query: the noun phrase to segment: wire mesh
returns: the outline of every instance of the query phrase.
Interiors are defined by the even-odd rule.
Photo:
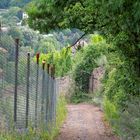
[[[45,66],[46,67],[42,68],[42,64],[37,63],[34,59],[35,55],[31,52],[25,52],[20,49],[20,41],[17,40],[11,44],[12,49],[8,50],[5,49],[1,43],[0,46],[0,127],[3,127],[7,129],[10,128],[22,129],[26,128],[30,126],[35,127],[45,126],[48,130],[55,125],[56,111],[57,93],[56,86],[56,80],[52,74],[49,67]],[[4,34],[0,34],[1,39]]]

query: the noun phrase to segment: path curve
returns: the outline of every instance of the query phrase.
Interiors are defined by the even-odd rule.
[[[103,112],[97,107],[93,105],[83,104],[80,104],[76,105],[68,105],[68,116],[63,126],[62,126],[60,134],[56,140],[118,140],[118,138],[113,135],[110,129],[103,121]]]

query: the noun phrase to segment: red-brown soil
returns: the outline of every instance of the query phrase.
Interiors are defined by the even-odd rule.
[[[56,140],[120,140],[114,135],[113,135],[111,130],[109,126],[103,121],[104,115],[102,111],[97,107],[93,105],[84,104],[81,104],[77,105],[68,105],[68,116],[63,126],[62,126],[60,134]]]

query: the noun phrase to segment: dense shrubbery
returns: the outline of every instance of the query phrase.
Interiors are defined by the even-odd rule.
[[[140,103],[139,98],[135,97],[133,97],[129,100],[131,101],[127,101],[127,110],[123,112],[120,112],[120,121],[119,125],[120,123],[119,127],[121,131],[120,133],[124,140],[125,139],[129,139],[127,138],[131,139],[138,140],[140,139],[140,112],[139,107],[140,109]]]
[[[130,99],[125,102],[125,106],[127,106],[127,109],[122,111],[121,109],[121,111],[117,108],[115,104],[106,98],[104,102],[104,106],[105,116],[108,121],[112,124],[114,130],[122,139],[127,140],[129,137],[129,139],[138,140],[140,139],[140,133],[139,135],[140,129],[140,110],[139,112],[140,105],[139,98],[137,97],[131,97],[131,99]]]
[[[133,62],[129,62],[126,60],[122,59],[121,62],[123,64],[115,64],[119,66],[117,66],[110,71],[107,78],[105,86],[105,93],[109,100],[111,100],[115,104],[125,109],[127,107],[125,103],[127,101],[133,96],[139,96],[139,84],[137,76],[137,72],[136,74],[134,70],[133,72],[133,65],[131,63]],[[130,72],[131,70],[131,74]]]
[[[94,68],[96,68],[100,66],[105,66],[106,62],[106,60],[102,60],[102,63],[99,62],[99,58],[100,59],[108,52],[108,48],[109,46],[101,36],[97,34],[93,35],[92,34],[91,41],[90,45],[87,46],[78,52],[78,53],[74,60],[73,73],[75,83],[78,88],[83,92],[88,92],[89,88],[89,77],[90,77],[92,72]]]
[[[140,113],[136,108],[140,108],[136,106],[138,105],[139,107],[139,101],[140,97],[139,92],[139,83],[140,85],[138,74],[134,64],[135,60],[131,60],[131,61],[126,58],[121,51],[115,50],[114,51],[109,53],[108,56],[108,64],[106,78],[104,82],[104,93],[106,97],[106,101],[104,102],[104,106],[106,117],[111,123],[118,134],[125,139],[139,139],[140,137],[139,131],[140,129],[139,127],[140,123],[139,121]],[[126,123],[126,119],[128,120]]]
[[[54,75],[59,76],[63,76],[69,72],[71,70],[72,66],[72,58],[71,49],[69,48],[64,48],[60,51],[53,50],[55,51],[51,52],[47,53],[49,54],[41,54],[40,58],[40,62],[41,64],[44,59],[46,62],[46,64],[50,64],[55,65],[55,68],[56,74]]]

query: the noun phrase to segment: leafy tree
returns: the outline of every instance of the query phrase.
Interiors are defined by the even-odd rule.
[[[52,1],[47,1],[43,0],[39,3],[35,2],[35,6],[33,3],[30,5],[31,8],[27,10],[30,17],[29,20],[29,25],[36,29],[40,30],[42,32],[47,32],[53,29],[57,29],[61,27],[62,28],[66,27],[63,22],[66,20],[65,17],[65,12],[67,7],[65,7],[66,5],[70,6],[70,4],[73,4],[77,2],[75,1],[56,1],[58,0]],[[81,11],[84,10],[82,9],[81,9]],[[72,25],[71,27],[73,27]],[[80,11],[79,12],[80,14]],[[83,13],[84,11],[82,12]],[[35,22],[32,22],[33,21]]]
[[[31,4],[32,9],[31,7],[28,11],[29,15],[29,25],[33,28],[40,30],[42,32],[48,32],[53,29],[62,28],[77,28],[82,30],[87,33],[92,33],[96,30],[102,33],[107,38],[109,42],[114,42],[112,43],[118,47],[116,49],[120,50],[129,62],[133,62],[133,67],[132,65],[133,70],[137,72],[139,77],[140,75],[140,40],[139,36],[140,32],[140,4],[138,0],[129,1],[127,0],[98,0],[100,1],[94,0],[88,0],[82,1],[84,0],[76,1],[71,0],[65,1],[57,1],[59,0],[49,1],[43,0],[39,3],[35,2]],[[125,68],[125,62],[123,66]]]
[[[119,1],[113,0],[103,0],[105,1],[99,0],[100,1],[94,0],[88,0],[82,1],[84,0],[76,1],[71,0],[65,1],[57,1],[59,0],[50,1],[42,0],[40,3],[36,2],[32,4],[31,3],[31,7],[28,11],[30,17],[29,20],[29,25],[33,28],[37,29],[43,32],[47,32],[53,29],[70,27],[71,28],[77,28],[89,33],[94,31],[95,30],[101,31],[103,33],[110,39],[114,41],[121,49],[125,51],[125,54],[131,56],[135,56],[135,54],[138,50],[135,48],[139,48],[140,40],[138,36],[139,36],[140,30],[140,11],[139,13],[140,3],[136,0],[131,1],[125,0],[117,0]]]
[[[0,9],[4,9],[9,7],[10,3],[11,0],[0,0]]]
[[[18,38],[21,40],[22,40],[23,36],[22,31],[21,33],[21,29],[20,31],[19,29],[15,27],[11,27],[8,33],[8,35],[12,37],[13,39]]]
[[[30,0],[11,0],[11,1],[10,5],[13,6],[23,7],[30,2],[32,1]]]
[[[20,21],[19,17],[18,16],[18,12],[22,10],[18,7],[12,7],[7,10],[3,10],[2,14],[1,12],[0,14],[1,16],[0,17],[1,19],[0,20],[1,20],[3,24],[12,26],[16,26],[16,23]]]

